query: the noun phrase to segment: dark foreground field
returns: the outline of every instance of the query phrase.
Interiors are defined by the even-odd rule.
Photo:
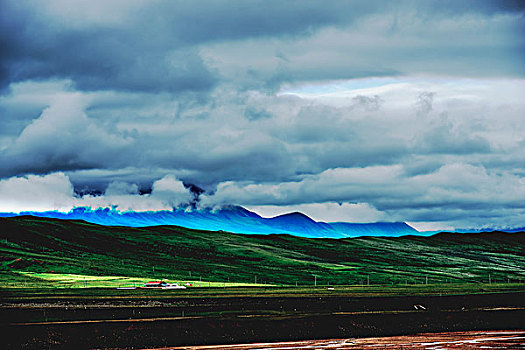
[[[301,296],[285,295],[258,296],[240,293],[234,297],[178,297],[173,292],[170,296],[141,298],[130,296],[109,296],[66,298],[61,296],[31,297],[3,292],[2,296],[1,313],[1,330],[5,347],[10,349],[135,348],[157,348],[189,345],[228,344],[286,341],[302,341],[310,339],[335,339],[408,335],[427,332],[478,331],[499,329],[512,330],[523,330],[525,317],[525,294],[521,292],[468,295],[449,295],[391,296],[361,297],[336,295]]]

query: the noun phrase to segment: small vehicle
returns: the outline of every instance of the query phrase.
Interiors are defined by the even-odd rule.
[[[182,286],[177,283],[167,283],[161,288],[166,289],[186,289],[186,287],[184,286]]]

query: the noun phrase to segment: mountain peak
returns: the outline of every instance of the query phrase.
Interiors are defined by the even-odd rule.
[[[314,220],[308,216],[300,212],[290,212],[292,213],[288,213],[276,216],[271,219],[277,219],[296,220],[305,220],[311,222],[315,222],[315,220]]]

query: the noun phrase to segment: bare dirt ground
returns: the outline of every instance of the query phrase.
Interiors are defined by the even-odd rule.
[[[326,349],[353,349],[383,349],[424,350],[459,349],[525,349],[525,330],[517,331],[488,331],[428,333],[406,336],[344,339],[314,340],[290,342],[248,344],[205,346],[193,346],[164,348],[155,350],[252,350],[259,349],[263,350]]]
[[[19,301],[14,298],[0,302],[0,332],[3,336],[1,349],[163,349],[265,349],[473,349],[525,349],[525,300],[522,293],[500,293],[481,295],[467,295],[357,298],[349,297],[270,297],[234,298],[169,298],[161,300],[136,300],[129,298],[114,300],[86,298],[77,300],[54,299]],[[421,334],[417,336],[397,336],[402,335]],[[217,344],[248,344],[244,345],[221,345]],[[304,339],[319,339],[312,342]]]

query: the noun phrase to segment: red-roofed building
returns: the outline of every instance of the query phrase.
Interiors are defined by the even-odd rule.
[[[144,284],[144,287],[149,288],[161,288],[166,286],[168,284],[164,281],[151,281]]]

